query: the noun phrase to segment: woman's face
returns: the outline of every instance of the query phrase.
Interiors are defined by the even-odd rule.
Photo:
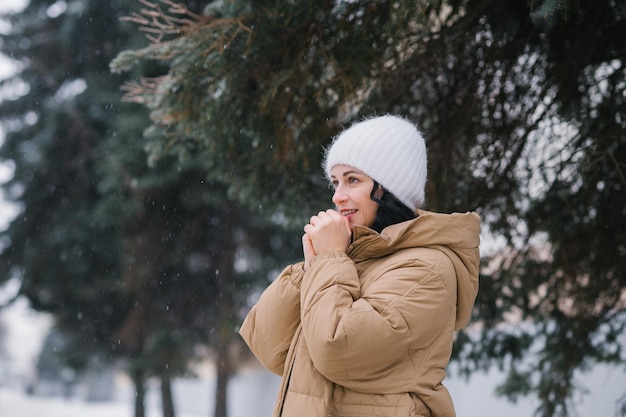
[[[334,190],[332,200],[336,207],[337,211],[349,220],[350,227],[353,231],[354,226],[358,225],[370,227],[374,222],[378,205],[370,196],[374,183],[373,179],[368,176],[361,171],[348,165],[336,165],[331,170],[331,180]]]

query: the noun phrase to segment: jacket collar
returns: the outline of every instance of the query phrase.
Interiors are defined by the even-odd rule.
[[[347,251],[348,255],[356,262],[386,256],[401,249],[426,246],[442,245],[449,247],[453,250],[460,249],[477,248],[479,244],[479,229],[480,221],[478,216],[474,213],[459,213],[445,214],[419,210],[417,218],[389,226],[382,230],[380,234],[369,228],[360,225],[354,228],[352,242]]]

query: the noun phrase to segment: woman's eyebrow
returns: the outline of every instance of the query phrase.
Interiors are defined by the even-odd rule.
[[[345,177],[352,174],[363,175],[365,175],[361,172],[356,170],[348,170],[340,175],[340,176]],[[331,175],[331,180],[336,180],[336,176],[335,175]]]

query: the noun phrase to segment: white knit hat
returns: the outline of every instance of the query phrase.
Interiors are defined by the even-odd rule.
[[[425,186],[427,174],[427,159],[425,142],[421,134],[413,123],[401,117],[390,115],[386,115],[360,121],[340,133],[326,150],[325,159],[323,165],[328,179],[331,179],[331,170],[334,166],[343,164],[351,166],[361,171],[376,181],[411,209],[416,210],[421,207],[424,202]]]

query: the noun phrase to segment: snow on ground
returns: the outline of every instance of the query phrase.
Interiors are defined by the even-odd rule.
[[[28,396],[24,393],[20,391],[5,388],[0,390],[0,417],[133,417],[133,411],[130,405],[123,403],[86,403],[78,400],[43,397]],[[159,414],[154,414],[148,417],[157,417]],[[187,417],[182,415],[178,417]]]
[[[124,376],[118,374],[115,378],[113,400],[106,402],[89,402],[81,398],[81,394],[72,398],[62,398],[58,396],[46,396],[28,395],[22,384],[5,384],[0,378],[0,417],[133,417],[134,390],[130,380]],[[229,384],[228,407],[230,417],[271,417],[275,398],[280,381],[278,377],[258,368],[246,368],[232,378]],[[215,378],[202,377],[193,379],[176,379],[173,384],[174,403],[177,417],[207,417],[212,415],[214,404]],[[159,386],[152,380],[148,385],[145,403],[146,417],[161,417]]]
[[[109,402],[91,403],[75,399],[28,396],[15,387],[2,386],[0,380],[0,417],[133,417],[132,396],[126,385],[123,395],[117,394],[114,401]],[[493,392],[495,384],[502,380],[502,375],[494,372],[487,374],[477,374],[468,381],[453,379],[446,382],[455,403],[458,417],[531,417],[537,401],[525,399],[515,404],[494,397]],[[247,369],[231,380],[228,405],[231,417],[270,417],[279,381],[277,377],[259,369]],[[590,392],[578,405],[578,416],[608,417],[614,417],[616,402],[626,390],[626,373],[621,369],[599,367],[583,379]],[[175,403],[178,417],[206,417],[212,415],[211,411],[213,406],[211,394],[214,388],[214,381],[202,378],[194,380],[177,380],[174,385]],[[147,417],[161,417],[157,387],[152,386],[149,391],[146,402]]]

